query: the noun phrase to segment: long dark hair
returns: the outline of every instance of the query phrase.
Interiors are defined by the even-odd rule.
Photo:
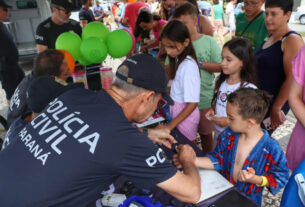
[[[240,77],[241,81],[240,88],[244,87],[246,82],[249,83],[256,85],[257,81],[256,65],[254,53],[250,41],[244,38],[240,37],[237,37],[229,41],[224,44],[223,48],[228,48],[230,52],[240,60],[241,60],[243,65],[240,72]],[[216,98],[216,95],[221,85],[229,76],[221,72],[221,73],[218,78],[215,85],[215,92],[213,100],[214,102]]]
[[[141,12],[140,12],[137,18],[137,24],[140,24],[141,22],[148,23],[155,20],[156,21],[162,20],[161,19],[161,17],[157,14],[152,14],[148,11],[143,11]]]
[[[195,51],[192,44],[189,32],[186,26],[181,22],[177,20],[171,20],[165,27],[160,37],[161,42],[163,38],[166,38],[174,42],[184,43],[186,39],[190,40],[189,44],[184,50],[178,57],[178,61],[176,61],[176,58],[169,57],[170,63],[169,79],[174,79],[177,70],[179,65],[180,65],[187,56],[191,56],[195,61],[197,64],[197,60]]]

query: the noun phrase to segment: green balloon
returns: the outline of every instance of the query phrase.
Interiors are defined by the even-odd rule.
[[[78,61],[81,65],[86,66],[90,65],[93,64],[88,61],[82,56],[80,56],[78,60]]]
[[[82,41],[80,48],[81,54],[88,62],[93,63],[100,63],[104,61],[106,59],[107,55],[107,48],[103,41],[96,37],[90,37]]]
[[[109,32],[107,28],[104,24],[100,22],[95,21],[86,25],[82,31],[82,39],[84,40],[90,37],[96,37],[104,41],[106,41],[107,37],[109,34]]]
[[[108,36],[106,44],[107,44],[109,54],[114,58],[119,58],[123,57],[127,55],[131,49],[133,44],[131,36],[126,31],[122,30],[116,30],[112,32],[108,35]]]
[[[57,49],[61,49],[65,50],[71,54],[73,56],[74,60],[77,60],[80,56],[80,52],[81,38],[76,34],[72,32],[65,32],[61,34],[60,34],[56,40],[55,47]]]

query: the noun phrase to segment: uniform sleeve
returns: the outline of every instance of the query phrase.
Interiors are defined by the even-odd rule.
[[[269,185],[268,190],[274,195],[279,191],[287,184],[289,177],[289,169],[287,165],[287,161],[285,156],[279,144],[274,140],[274,142],[272,145],[272,151],[271,153],[266,155],[267,161],[266,159],[266,164],[265,168],[267,169],[266,171],[266,175]]]
[[[189,60],[181,63],[181,67],[183,67],[183,71],[184,70],[182,75],[183,79],[183,98],[185,103],[198,103],[200,100],[200,75],[198,65],[193,61]]]
[[[304,87],[305,86],[304,82],[305,84],[305,46],[303,46],[300,50],[298,54],[294,59],[292,63],[293,65],[293,76],[297,83],[302,86]]]
[[[173,176],[177,173],[177,169],[173,165],[169,163],[164,155],[163,151],[155,145],[146,137],[142,135],[138,135],[138,137],[132,139],[132,143],[129,148],[126,152],[120,166],[120,173],[126,176],[140,188],[144,188],[149,189],[157,184],[167,180]]]
[[[47,46],[48,44],[47,33],[45,29],[42,25],[39,25],[37,28],[36,32],[35,39],[36,44],[44,45]]]
[[[228,129],[227,129],[217,137],[217,143],[215,148],[213,152],[209,153],[208,153],[207,157],[211,160],[214,166],[215,170],[219,171],[224,170],[224,167],[225,151],[227,148],[227,136],[231,136],[228,133]]]

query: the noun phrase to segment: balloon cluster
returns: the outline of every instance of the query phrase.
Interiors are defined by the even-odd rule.
[[[83,65],[99,64],[105,60],[108,54],[114,58],[118,58],[126,56],[129,52],[134,50],[135,46],[135,39],[132,33],[128,30],[117,30],[109,32],[106,26],[100,22],[92,22],[85,26],[82,32],[82,39],[76,34],[72,32],[67,32],[63,33],[57,38],[55,48],[66,51],[71,54],[75,61],[77,61]]]

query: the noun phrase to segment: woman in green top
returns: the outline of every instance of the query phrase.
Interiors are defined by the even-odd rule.
[[[219,4],[219,0],[213,0],[213,7],[212,5],[211,10],[212,22],[215,28],[215,32],[216,30],[218,35],[217,39],[217,42],[221,45],[225,44],[224,43],[223,30],[223,9],[221,5]]]

